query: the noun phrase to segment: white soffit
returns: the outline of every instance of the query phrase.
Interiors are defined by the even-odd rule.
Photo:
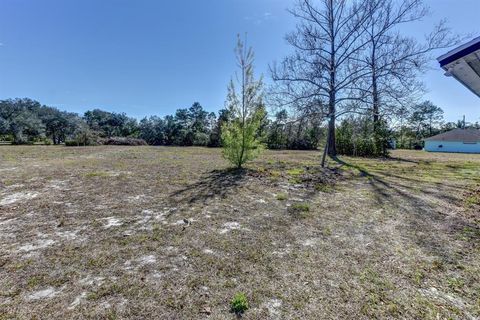
[[[456,79],[478,96],[480,97],[480,37],[479,37],[461,46],[438,58],[438,60],[442,68],[446,71],[446,75],[454,77]]]

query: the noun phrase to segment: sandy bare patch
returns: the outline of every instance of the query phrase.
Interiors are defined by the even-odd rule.
[[[3,221],[0,221],[0,226],[6,226],[14,223],[19,220],[18,219],[18,218],[9,218],[11,219],[7,219]]]
[[[263,306],[268,310],[270,315],[272,319],[279,319],[281,314],[280,309],[282,305],[282,301],[278,299],[273,298],[273,299],[268,300]]]
[[[319,240],[320,239],[314,238],[310,238],[312,239],[307,239],[301,243],[303,244],[301,245],[308,247],[314,247],[318,244]]]
[[[46,189],[55,190],[68,190],[67,187],[68,182],[63,180],[52,180],[47,184]]]
[[[33,199],[39,196],[39,194],[35,192],[18,192],[7,196],[0,200],[0,206],[4,206],[13,204],[20,201],[24,201]]]
[[[105,278],[103,277],[96,277],[89,275],[88,276],[80,280],[79,279],[79,284],[80,284],[84,286],[93,286],[91,285],[99,286],[104,283]]]
[[[56,243],[54,242],[56,241],[49,239],[39,239],[35,241],[35,243],[26,244],[18,248],[18,251],[29,252],[38,250],[46,248]]]
[[[48,287],[48,288],[38,291],[35,292],[27,296],[27,300],[35,300],[52,298],[59,294],[62,291],[60,290],[56,290],[56,289],[52,287]]]
[[[113,217],[110,217],[103,219],[106,220],[106,224],[104,226],[105,229],[108,229],[113,227],[120,226],[123,224],[119,218]]]
[[[291,245],[286,243],[285,248],[283,248],[272,251],[272,254],[277,256],[282,257],[291,253]]]
[[[68,309],[71,310],[75,309],[87,296],[87,292],[82,292],[80,295],[75,298],[73,302],[69,305]]]
[[[147,265],[156,263],[157,261],[156,257],[153,255],[146,255],[133,260],[129,260],[124,263],[125,269],[126,270],[138,269],[139,268]]]
[[[237,222],[230,222],[223,224],[223,229],[222,229],[218,232],[221,234],[225,234],[233,230],[239,230],[241,229],[241,225]]]
[[[166,216],[171,210],[167,209],[163,211],[159,212],[154,211],[149,209],[146,209],[141,212],[141,214],[137,216],[137,221],[134,223],[138,226],[140,226],[140,229],[149,230],[151,230],[153,226],[152,223],[159,222],[163,224],[167,224],[166,220]]]
[[[205,249],[202,251],[206,254],[213,255],[215,252],[213,250],[209,249]]]
[[[156,257],[153,255],[149,255],[145,256],[143,256],[137,260],[142,265],[144,265],[156,263]]]
[[[56,232],[56,235],[64,240],[68,241],[72,241],[77,239],[78,237],[78,233],[82,230],[73,230],[71,231],[62,231]]]
[[[139,195],[133,196],[131,196],[127,198],[128,201],[132,203],[139,203],[144,201],[148,199],[149,197],[143,194]]]

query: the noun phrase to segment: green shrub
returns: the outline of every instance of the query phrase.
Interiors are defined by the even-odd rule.
[[[299,219],[305,219],[311,217],[310,210],[310,205],[306,203],[294,203],[288,210],[292,216],[293,217]]]
[[[75,133],[71,138],[65,141],[65,145],[70,147],[83,146],[94,146],[98,145],[99,136],[98,133],[87,128],[83,128]]]
[[[309,212],[310,210],[310,205],[306,203],[296,203],[292,205],[292,210],[296,211],[297,212]]]
[[[315,186],[315,190],[318,191],[325,193],[329,193],[333,192],[333,187],[331,185],[325,184],[316,184]]]
[[[201,132],[197,132],[196,134],[195,132],[193,143],[194,146],[207,146],[209,143],[209,135],[208,135],[205,133]]]
[[[132,146],[138,146],[147,145],[146,141],[142,139],[133,138],[127,137],[113,137],[99,141],[104,145],[113,145]]]
[[[278,199],[276,200],[283,201],[284,201],[288,199],[288,195],[284,193],[279,193],[281,194],[277,194],[276,198]]]
[[[355,118],[351,117],[343,120],[336,130],[336,145],[338,154],[350,156],[369,157],[375,157],[388,156],[388,142],[390,138],[390,134],[387,125],[385,121],[380,121],[375,127],[372,121],[365,117]]]
[[[232,300],[230,304],[231,304],[231,311],[237,314],[242,314],[247,310],[249,309],[248,301],[246,295],[243,293],[237,293]]]

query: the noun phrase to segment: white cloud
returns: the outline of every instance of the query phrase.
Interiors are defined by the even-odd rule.
[[[247,21],[251,21],[255,24],[258,25],[263,23],[272,18],[274,18],[273,17],[272,13],[268,12],[264,12],[263,14],[259,14],[252,16],[245,16],[243,19]]]

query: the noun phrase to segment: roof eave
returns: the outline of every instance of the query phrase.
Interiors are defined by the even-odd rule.
[[[437,58],[442,68],[443,68],[450,63],[451,63],[460,59],[480,49],[480,37],[477,37],[471,41],[461,46],[456,48],[441,56]]]

